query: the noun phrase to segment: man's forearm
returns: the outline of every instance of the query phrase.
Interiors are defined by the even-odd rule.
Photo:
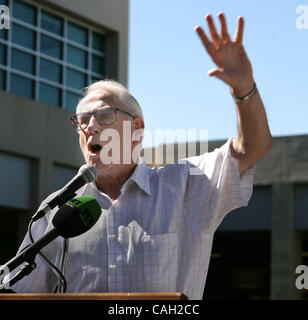
[[[272,139],[267,120],[265,109],[258,90],[248,100],[240,101],[235,101],[237,116],[238,137],[233,142],[233,156],[242,162],[242,169],[246,169],[256,161],[263,157],[270,148],[272,144]],[[242,96],[248,93],[249,91],[240,90],[231,89],[232,93],[237,96]]]

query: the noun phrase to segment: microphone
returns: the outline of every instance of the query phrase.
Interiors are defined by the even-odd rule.
[[[59,236],[61,236],[65,239],[78,236],[84,233],[94,226],[101,214],[101,209],[95,198],[91,196],[86,195],[71,200],[59,208],[52,221],[54,228],[34,243],[24,249],[16,256],[0,268],[0,271],[6,269],[12,271],[21,264],[25,262],[32,265],[36,255],[42,248]],[[20,279],[20,276],[16,281],[15,277],[10,281],[11,285]],[[0,290],[8,284],[2,285],[2,287],[0,282]]]
[[[66,239],[78,236],[84,233],[94,226],[98,220],[101,214],[101,208],[96,199],[92,196],[88,195],[84,195],[69,201],[59,209],[53,218],[52,222],[59,235]]]
[[[84,165],[80,167],[77,175],[69,182],[65,185],[62,191],[46,204],[44,205],[43,209],[39,210],[31,218],[34,222],[42,217],[52,209],[57,206],[61,206],[74,197],[76,194],[75,192],[87,183],[95,181],[98,175],[97,170],[93,165]]]

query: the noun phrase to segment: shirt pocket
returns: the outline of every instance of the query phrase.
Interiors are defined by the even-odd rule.
[[[169,233],[163,234],[151,235],[145,234],[142,238],[144,265],[144,270],[145,290],[153,292],[160,292],[175,291],[176,289],[178,265],[178,242],[177,233]]]

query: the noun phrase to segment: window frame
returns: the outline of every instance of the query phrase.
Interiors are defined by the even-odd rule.
[[[11,74],[15,74],[34,81],[34,95],[33,99],[39,101],[39,89],[40,83],[48,85],[61,90],[61,103],[60,107],[64,109],[71,109],[66,107],[66,93],[69,92],[80,96],[82,88],[77,89],[67,86],[66,71],[68,68],[84,74],[86,79],[85,86],[92,82],[92,79],[103,78],[107,75],[92,71],[92,55],[94,54],[102,59],[106,71],[106,44],[104,53],[93,49],[92,40],[92,33],[96,33],[101,35],[106,38],[106,31],[89,25],[70,16],[61,14],[50,8],[32,1],[27,1],[26,3],[36,8],[36,26],[18,19],[13,16],[13,10],[11,12],[10,22],[35,32],[35,49],[30,49],[12,42],[12,32],[7,32],[7,39],[0,38],[0,43],[5,46],[6,56],[6,65],[0,64],[0,70],[5,71],[5,90],[10,92]],[[11,67],[11,53],[12,49],[16,49],[34,56],[35,62],[35,74],[29,74],[20,70],[17,70]],[[63,33],[61,36],[41,28],[41,16],[42,10],[63,19]],[[40,46],[41,34],[59,41],[62,43],[62,58],[61,60],[42,53]],[[40,58],[58,64],[61,68],[61,83],[46,79],[40,76]],[[70,63],[67,61],[67,52],[68,44],[86,52],[86,68],[80,67]],[[87,46],[81,44],[72,40],[68,39],[68,26],[69,22],[86,29],[88,42]],[[9,9],[13,9],[13,0],[8,0]]]

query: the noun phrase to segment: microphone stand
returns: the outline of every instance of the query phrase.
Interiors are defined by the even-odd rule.
[[[20,271],[12,278],[11,278],[9,282],[10,286],[14,285],[17,282],[23,278],[28,275],[35,269],[36,265],[37,264],[33,261],[32,263],[28,263],[28,262],[24,265],[22,266]],[[0,288],[0,292],[6,289],[2,289],[2,285],[4,288],[8,285],[6,284],[2,284]]]
[[[3,264],[2,268],[6,268],[9,270],[13,270],[23,263],[27,263],[22,266],[20,271],[6,284],[0,284],[0,291],[6,288],[7,284],[13,285],[24,277],[29,274],[35,269],[36,265],[34,261],[36,256],[41,249],[54,239],[59,236],[58,228],[54,228],[37,241],[23,249],[20,253],[13,258],[4,265]]]

